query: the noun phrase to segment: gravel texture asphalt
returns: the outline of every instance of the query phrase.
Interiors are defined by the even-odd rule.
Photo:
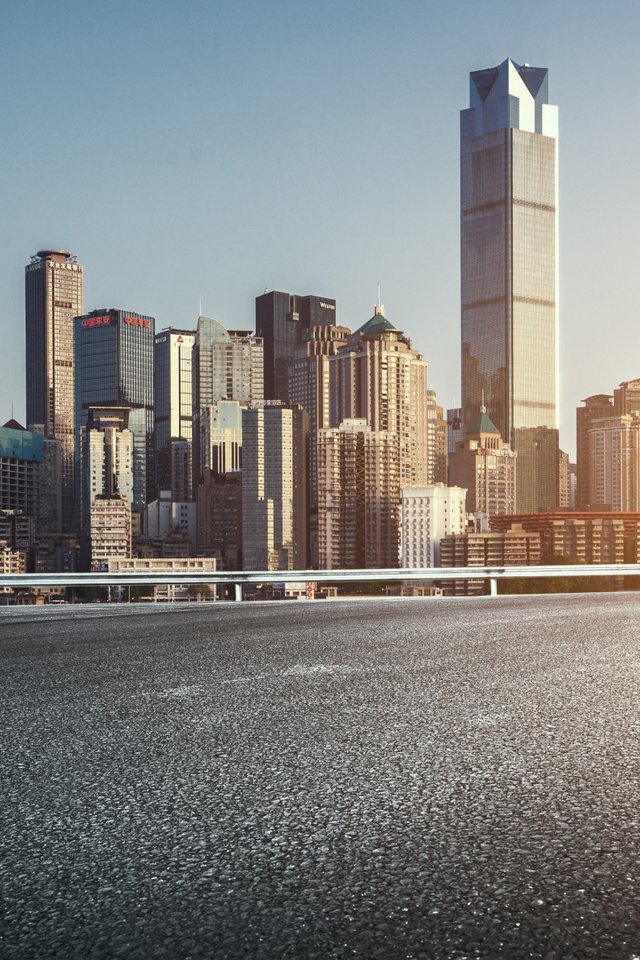
[[[90,607],[0,611],[1,736],[0,883],[3,900],[0,940],[1,960],[192,958],[531,958],[640,960],[640,889],[638,780],[640,771],[640,595],[591,595],[563,597],[220,605],[194,605],[187,609]]]

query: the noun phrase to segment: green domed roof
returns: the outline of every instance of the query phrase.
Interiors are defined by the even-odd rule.
[[[396,331],[396,329],[392,323],[384,317],[382,313],[376,311],[372,317],[362,326],[355,333],[367,335],[368,334],[374,334],[390,330]]]
[[[481,411],[476,419],[472,423],[468,432],[469,435],[487,434],[494,434],[499,435],[499,431],[490,418],[485,409],[481,409]]]

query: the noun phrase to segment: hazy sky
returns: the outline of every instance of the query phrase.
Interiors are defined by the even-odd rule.
[[[157,326],[194,326],[199,307],[232,328],[253,325],[255,296],[267,288],[336,297],[339,323],[356,328],[371,315],[379,279],[388,318],[408,333],[429,362],[429,380],[445,407],[459,404],[459,110],[468,105],[468,73],[510,58],[550,69],[550,100],[560,106],[560,223],[561,443],[573,454],[575,407],[581,398],[640,375],[640,187],[639,0],[562,2],[365,0],[299,2],[114,0],[104,3],[0,0],[0,317],[0,419],[24,416],[24,266],[35,251],[48,246],[71,249],[85,268],[85,309],[118,305],[157,317]]]

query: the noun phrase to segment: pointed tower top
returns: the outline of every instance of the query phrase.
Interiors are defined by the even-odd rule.
[[[374,315],[378,315],[383,316],[384,311],[384,307],[381,301],[381,284],[378,280],[377,289],[377,297],[376,304],[374,310]]]

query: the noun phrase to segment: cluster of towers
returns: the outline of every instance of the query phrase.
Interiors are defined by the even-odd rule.
[[[508,61],[470,75],[470,106],[461,113],[461,262],[462,404],[445,415],[427,381],[427,363],[405,334],[386,318],[379,298],[373,314],[364,324],[339,325],[335,299],[273,291],[256,297],[255,324],[234,329],[201,315],[194,329],[156,329],[153,316],[115,307],[84,312],[82,267],[67,250],[41,250],[26,267],[27,431],[14,421],[2,428],[0,462],[19,461],[31,477],[28,498],[0,497],[0,506],[31,517],[43,564],[65,565],[74,549],[83,565],[97,567],[115,558],[204,556],[229,569],[303,569],[432,564],[436,558],[436,530],[457,536],[474,517],[546,514],[572,505],[569,460],[558,448],[558,391],[557,108],[548,103],[548,70]],[[578,414],[577,507],[625,511],[639,508],[640,391],[635,380],[611,396],[590,397]]]

